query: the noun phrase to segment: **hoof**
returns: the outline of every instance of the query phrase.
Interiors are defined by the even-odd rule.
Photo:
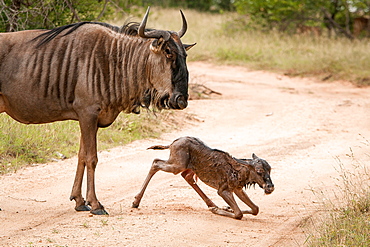
[[[94,215],[109,215],[107,211],[103,208],[104,209],[99,209],[91,210],[90,213]]]
[[[138,208],[139,206],[140,205],[136,203],[132,203],[132,208]]]
[[[82,205],[74,208],[76,209],[74,210],[79,211],[89,211],[92,209],[88,206],[86,205]]]
[[[218,214],[216,213],[220,210],[219,209],[216,205],[216,207],[209,207],[208,209],[213,213]]]

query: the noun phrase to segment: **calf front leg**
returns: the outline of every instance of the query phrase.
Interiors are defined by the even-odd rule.
[[[220,189],[219,188],[218,193],[225,201],[230,207],[232,210],[232,212],[217,207],[211,208],[210,207],[211,212],[216,214],[233,218],[238,219],[242,219],[243,215],[242,211],[239,208],[233,196],[232,192],[228,191],[230,190],[224,190]]]
[[[252,209],[250,210],[241,211],[244,213],[242,214],[248,214],[257,215],[259,211],[259,207],[252,202],[246,193],[242,188],[237,188],[239,189],[235,189],[234,193],[247,205]]]

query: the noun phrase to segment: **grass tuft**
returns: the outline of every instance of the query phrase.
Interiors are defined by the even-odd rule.
[[[346,169],[344,165],[338,157],[337,159],[339,166],[338,171],[339,175],[338,184],[338,189],[339,193],[335,200],[329,200],[324,206],[329,209],[329,214],[324,217],[321,222],[315,222],[315,224],[321,223],[317,228],[317,232],[311,233],[310,246],[370,246],[370,172],[366,165],[357,160],[352,152],[348,156],[351,160],[351,165],[350,169]]]
[[[0,116],[0,174],[15,171],[25,164],[38,163],[43,163],[49,161],[53,158],[58,159],[60,153],[68,157],[75,154],[77,152],[79,139],[79,134],[78,123],[70,121],[58,122],[52,124],[32,125],[26,125],[16,122],[8,116],[2,113]]]

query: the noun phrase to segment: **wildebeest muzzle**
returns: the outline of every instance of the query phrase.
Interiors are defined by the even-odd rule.
[[[180,93],[174,93],[171,97],[169,101],[169,107],[172,109],[183,109],[187,107],[188,103],[187,104],[188,96],[189,95],[185,95]]]

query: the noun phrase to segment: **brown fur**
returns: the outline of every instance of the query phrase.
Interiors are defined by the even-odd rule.
[[[131,23],[120,28],[103,23],[89,22],[77,23],[47,31],[43,30],[32,30],[0,34],[0,113],[5,112],[17,121],[27,124],[35,124],[66,120],[79,120],[81,132],[80,150],[76,175],[70,199],[76,201],[76,210],[90,210],[95,214],[107,214],[95,195],[94,174],[98,160],[97,155],[96,133],[99,127],[108,127],[121,111],[139,113],[140,107],[147,107],[181,109],[187,106],[188,73],[185,59],[187,46],[182,44],[177,32],[158,30],[145,30],[145,25],[149,10],[139,28],[139,23]],[[87,173],[87,203],[82,196],[81,187],[85,166]],[[169,39],[153,38],[158,34],[168,34]],[[141,28],[146,36],[140,36],[137,31]],[[186,28],[182,28],[179,36],[185,34]],[[156,44],[158,49],[154,53],[151,48]],[[183,16],[183,27],[187,25]]]
[[[167,146],[156,145],[148,149],[170,149],[170,156],[167,161],[155,159],[140,192],[137,194],[133,203],[134,208],[138,207],[148,184],[156,172],[160,170],[176,174],[180,173],[202,198],[213,213],[238,219],[242,218],[244,214],[250,214],[257,215],[259,211],[259,207],[251,201],[243,189],[243,187],[249,186],[257,183],[260,187],[264,189],[266,194],[270,194],[274,190],[274,186],[271,180],[270,175],[271,168],[267,162],[253,154],[253,159],[238,159],[234,158],[227,153],[216,149],[211,149],[198,139],[193,137],[183,137],[174,141],[171,145]],[[220,209],[208,198],[198,186],[193,177],[196,176],[207,185],[217,190],[219,195],[224,199],[231,209]],[[233,192],[245,203],[252,209],[250,210],[241,211],[233,196]]]

